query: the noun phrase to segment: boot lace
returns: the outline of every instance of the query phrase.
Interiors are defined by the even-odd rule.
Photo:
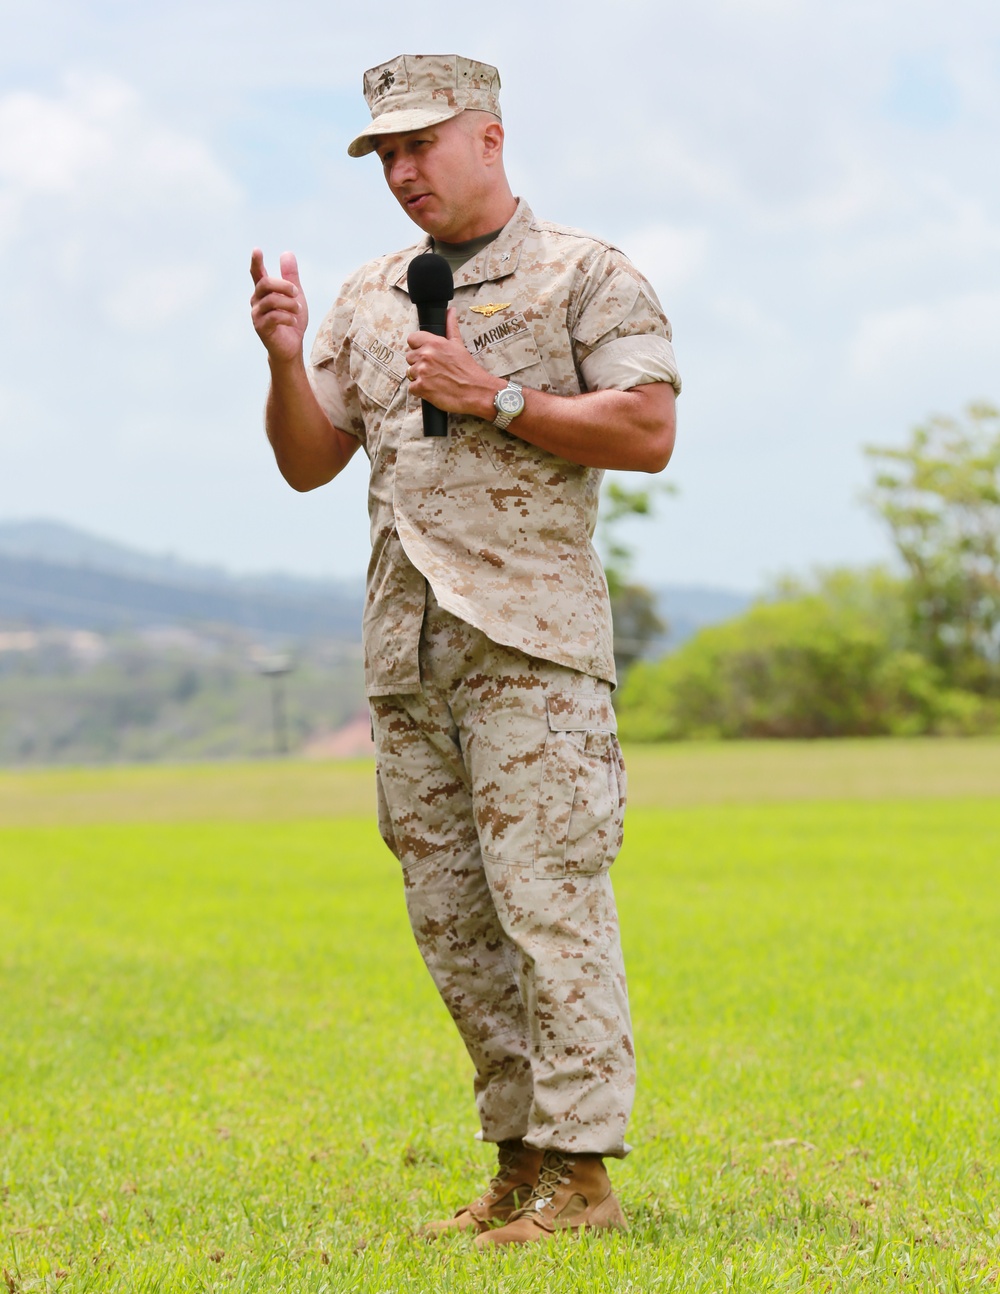
[[[537,1182],[531,1193],[518,1212],[522,1214],[550,1207],[554,1195],[559,1186],[569,1182],[573,1162],[572,1158],[557,1151],[547,1151],[544,1155]]]
[[[497,1171],[490,1181],[487,1196],[497,1198],[506,1193],[506,1188],[511,1179],[515,1176],[514,1167],[519,1156],[523,1151],[521,1147],[501,1144],[497,1147],[498,1155],[498,1166]]]

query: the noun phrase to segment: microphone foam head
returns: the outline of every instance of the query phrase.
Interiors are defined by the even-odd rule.
[[[454,295],[454,282],[451,267],[445,259],[435,253],[423,253],[413,258],[409,264],[407,275],[407,285],[410,298],[418,306],[423,305],[446,304]]]

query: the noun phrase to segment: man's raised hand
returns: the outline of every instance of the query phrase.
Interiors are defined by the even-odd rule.
[[[272,360],[282,362],[301,358],[304,336],[308,322],[308,309],[301,285],[295,255],[289,252],[282,253],[280,260],[281,277],[269,276],[264,265],[262,249],[255,248],[252,254],[250,272],[255,285],[251,300],[251,314],[254,327]]]

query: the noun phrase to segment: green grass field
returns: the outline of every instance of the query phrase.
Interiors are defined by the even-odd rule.
[[[489,1152],[475,1142],[469,1066],[411,942],[396,870],[369,818],[369,767],[270,765],[0,776],[0,1268],[9,1291],[175,1291],[992,1290],[1000,1281],[1000,941],[1000,798],[1000,743],[887,743],[635,751],[636,804],[615,873],[631,979],[641,1076],[629,1160],[612,1168],[633,1230],[486,1257],[462,1241],[432,1246],[414,1236],[422,1221],[451,1211],[488,1177]]]

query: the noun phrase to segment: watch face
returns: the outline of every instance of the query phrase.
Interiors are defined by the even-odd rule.
[[[519,413],[524,406],[524,399],[521,392],[508,387],[498,393],[495,403],[500,412],[512,415]]]

